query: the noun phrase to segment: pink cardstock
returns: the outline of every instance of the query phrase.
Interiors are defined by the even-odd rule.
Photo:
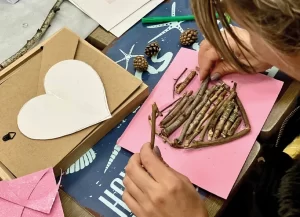
[[[44,170],[9,181],[0,181],[0,217],[58,217],[63,217],[64,215],[59,195],[58,194],[58,190],[60,183],[56,184],[54,173],[52,168]]]
[[[166,144],[158,137],[156,137],[155,145],[159,147],[165,161],[173,168],[186,176],[196,185],[226,200],[259,134],[278,96],[284,83],[262,74],[250,75],[233,74],[225,76],[222,80],[231,86],[233,81],[237,83],[237,92],[244,106],[251,125],[251,132],[245,136],[232,142],[223,145],[190,150],[175,149]],[[125,131],[118,141],[118,145],[134,153],[138,153],[142,145],[150,141],[151,128],[147,117],[151,114],[152,105],[155,101],[160,109],[174,101],[173,96],[173,89],[174,79],[178,77],[186,67],[188,70],[183,77],[187,76],[191,70],[195,68],[198,64],[198,56],[197,52],[189,49],[182,48],[178,53],[169,67],[146,101],[142,106]],[[201,83],[199,77],[196,77],[188,86],[185,91],[194,90],[194,93],[198,90]],[[176,95],[175,99],[180,97]]]

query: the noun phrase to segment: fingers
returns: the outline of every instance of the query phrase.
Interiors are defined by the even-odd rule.
[[[141,160],[140,158],[140,154],[134,154],[130,159],[125,169],[126,173],[126,174],[142,192],[147,193],[151,192],[155,187],[156,183],[153,179],[142,166]]]
[[[217,80],[222,77],[228,74],[230,74],[236,72],[236,69],[235,69],[230,65],[226,62],[222,61],[218,61],[220,62],[217,62],[214,68],[212,69],[211,73],[210,77],[211,75],[211,80]]]
[[[123,181],[123,183],[127,192],[140,204],[145,202],[146,198],[145,199],[145,195],[136,185],[130,178],[130,177],[126,175]]]
[[[142,208],[135,199],[131,196],[129,192],[125,189],[123,195],[122,194],[122,199],[126,204],[131,211],[136,215],[134,216],[142,216],[144,212],[143,212]]]
[[[198,56],[199,67],[200,71],[199,70],[200,80],[204,80],[206,77],[210,75],[210,72],[212,68],[213,68],[215,63],[221,59],[219,55],[214,48],[211,47],[210,49],[206,50],[201,50],[201,48],[200,48]]]
[[[159,158],[166,167],[170,167],[169,166],[164,160],[161,154],[160,150],[158,146],[155,146],[153,150],[154,154]]]
[[[143,165],[145,168],[157,182],[161,182],[162,181],[168,176],[172,173],[169,168],[163,161],[162,159],[156,156],[156,155],[151,148],[150,144],[148,143],[144,145],[143,146],[140,153],[141,161]]]

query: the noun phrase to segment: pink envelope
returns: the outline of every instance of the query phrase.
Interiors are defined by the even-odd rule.
[[[60,183],[56,184],[53,169],[50,168],[9,181],[4,181],[0,182],[0,217],[58,217],[63,217],[64,215],[59,195],[58,194],[58,190]]]
[[[251,75],[246,75],[232,74],[221,79],[232,87],[232,81],[237,82],[237,92],[244,106],[251,124],[251,132],[245,136],[232,142],[223,145],[193,150],[189,150],[175,149],[166,144],[157,136],[155,145],[159,146],[164,159],[168,164],[179,172],[187,176],[193,183],[206,190],[225,199],[227,198],[246,160],[248,155],[274,104],[283,84],[282,82],[261,74]],[[173,101],[173,90],[174,78],[177,78],[185,68],[189,69],[183,78],[188,75],[190,70],[194,69],[198,64],[198,57],[197,52],[189,49],[182,48],[177,55],[161,79],[120,138],[117,144],[128,150],[135,153],[139,152],[142,145],[150,140],[151,129],[148,120],[148,115],[151,115],[151,106],[155,101],[161,110]],[[197,91],[200,85],[199,77],[195,77],[186,90],[192,90]]]

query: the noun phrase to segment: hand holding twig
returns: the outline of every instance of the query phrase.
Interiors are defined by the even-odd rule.
[[[156,119],[158,111],[158,108],[155,102],[152,106],[152,116],[151,120],[152,118],[151,131],[151,140],[150,144],[152,149],[154,148],[155,139],[156,129]]]

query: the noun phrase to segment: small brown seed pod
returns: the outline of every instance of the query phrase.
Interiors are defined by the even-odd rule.
[[[189,46],[196,42],[198,38],[198,31],[195,29],[189,29],[185,30],[182,34],[181,32],[180,39],[180,43],[185,46]]]
[[[146,56],[150,57],[154,56],[158,53],[160,48],[158,42],[153,42],[149,44],[148,44],[146,48],[145,47],[145,52]]]
[[[148,67],[148,63],[146,59],[145,60],[144,56],[138,56],[134,58],[133,64],[135,69],[142,72],[147,71]]]

